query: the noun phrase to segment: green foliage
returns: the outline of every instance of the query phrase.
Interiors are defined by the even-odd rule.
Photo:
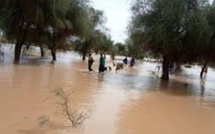
[[[206,57],[205,54],[208,55],[212,47],[210,44],[215,44],[211,42],[213,37],[214,29],[213,23],[215,16],[213,10],[214,6],[209,4],[207,1],[189,0],[174,0],[170,1],[166,0],[156,0],[152,1],[148,0],[137,0],[133,3],[132,10],[132,19],[129,28],[130,38],[134,44],[143,44],[144,51],[148,51],[154,53],[156,57],[156,55],[166,55],[170,61],[191,62],[195,62],[201,59]]]
[[[126,55],[127,53],[126,45],[122,43],[118,43],[120,42],[114,44],[114,45],[116,48],[118,56],[119,55]]]
[[[93,52],[97,53],[101,51],[104,51],[109,52],[113,51],[113,42],[111,39],[104,30],[105,30],[103,25],[105,21],[105,18],[102,11],[94,9],[95,8],[89,8],[88,11],[89,20],[88,21],[89,26],[87,30],[87,35],[83,38],[78,38],[74,43],[75,45],[74,50],[79,52],[79,53],[83,55],[83,60],[85,60],[85,57],[88,52]]]
[[[126,54],[127,56],[136,58],[137,59],[143,59],[144,57],[145,51],[144,53],[143,46],[143,45],[134,44],[132,41],[128,39],[126,42],[126,52],[127,50]]]
[[[87,40],[91,36],[92,32],[95,28],[98,23],[102,23],[103,19],[99,19],[103,14],[103,13],[92,8],[87,0],[21,0],[17,1],[11,0],[0,0],[0,28],[6,36],[8,40],[14,40],[20,49],[23,44],[29,44],[36,45],[45,44],[52,50],[63,49],[67,49],[68,43],[67,39],[74,35]],[[96,15],[92,15],[93,12]]]
[[[161,55],[163,58],[164,70],[168,73],[167,68],[169,63],[174,62],[179,62],[180,64],[188,62],[198,62],[203,60],[210,61],[214,61],[214,55],[213,51],[215,50],[214,43],[214,17],[214,4],[210,5],[207,0],[167,0],[135,0],[131,8],[132,12],[131,23],[130,21],[129,30],[130,38],[133,44],[140,46],[143,44],[144,51],[151,53],[156,57]],[[166,79],[168,79],[168,75],[165,75]]]
[[[85,40],[83,40],[79,39],[75,40],[74,44],[75,46],[74,50],[80,53],[80,54],[84,54],[84,53],[86,54],[88,52],[93,52],[98,53],[102,51],[103,52],[112,53],[114,50],[113,42],[109,36],[108,38],[108,35],[100,30],[94,30],[92,34],[89,39]]]

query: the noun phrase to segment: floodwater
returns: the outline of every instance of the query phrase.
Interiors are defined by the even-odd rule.
[[[200,67],[186,68],[182,68],[182,71],[172,75],[170,82],[161,82],[156,76],[156,63],[144,62],[139,61],[134,69],[128,69],[117,72],[109,72],[106,74],[88,73],[86,68],[87,63],[82,61],[78,55],[68,53],[58,55],[58,62],[55,64],[50,64],[48,59],[40,59],[33,57],[27,58],[19,65],[14,65],[9,60],[1,61],[0,66],[0,134],[215,134],[215,70],[209,69],[207,76],[202,80],[198,79]],[[72,111],[84,112],[88,117],[81,125],[73,128],[64,113],[52,89],[61,88],[65,90],[72,91],[69,98],[69,106]],[[93,67],[97,69],[97,62]]]

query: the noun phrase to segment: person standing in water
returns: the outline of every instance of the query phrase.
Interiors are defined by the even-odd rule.
[[[123,58],[123,62],[126,66],[128,64],[128,60],[126,56],[124,60]]]
[[[104,56],[101,52],[100,56],[99,69],[99,73],[103,72],[107,69],[105,69],[105,65],[106,55],[104,53]]]
[[[133,67],[135,63],[135,59],[132,57],[130,61],[130,67]]]
[[[92,67],[94,60],[91,53],[89,53],[88,60],[88,69],[90,72],[93,71]]]

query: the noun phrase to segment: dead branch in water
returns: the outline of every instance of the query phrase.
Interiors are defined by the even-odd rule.
[[[75,110],[72,111],[70,107],[69,106],[69,100],[70,102],[69,98],[72,93],[72,91],[67,92],[65,91],[61,88],[58,88],[54,90],[55,96],[59,98],[60,102],[61,102],[60,105],[62,107],[63,111],[67,117],[68,119],[71,123],[73,127],[80,125],[88,118],[90,117],[85,113],[83,112],[79,112]]]
[[[150,71],[150,75],[157,78],[158,79],[159,79],[159,75],[154,71]]]

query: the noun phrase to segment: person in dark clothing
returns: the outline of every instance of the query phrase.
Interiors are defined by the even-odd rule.
[[[123,62],[126,66],[128,64],[128,60],[126,56],[124,60],[123,58]]]
[[[94,60],[92,57],[92,55],[93,54],[89,53],[88,60],[88,69],[89,71],[93,71],[92,67]]]
[[[132,56],[130,63],[130,67],[133,67],[135,63],[135,60]]]

